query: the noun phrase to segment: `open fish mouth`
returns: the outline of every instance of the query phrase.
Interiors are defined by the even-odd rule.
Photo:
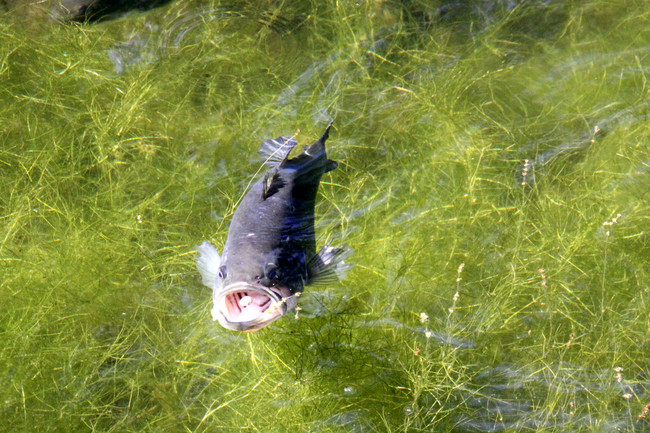
[[[213,319],[218,321],[225,328],[238,331],[256,331],[282,316],[293,307],[296,301],[289,290],[284,287],[268,287],[257,284],[242,282],[238,282],[229,285],[214,295],[214,305],[212,311]]]

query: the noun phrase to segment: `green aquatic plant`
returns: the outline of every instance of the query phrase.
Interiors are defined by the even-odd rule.
[[[398,2],[172,2],[158,9],[94,25],[52,23],[37,3],[21,15],[3,11],[0,20],[0,381],[0,431],[377,432],[473,431],[648,431],[650,314],[648,285],[649,113],[650,19],[646,2],[573,1],[569,2]],[[332,116],[337,118],[328,149],[340,168],[323,178],[316,213],[317,243],[346,243],[355,249],[354,266],[341,284],[307,290],[299,301],[300,310],[251,335],[228,332],[210,320],[211,294],[201,284],[193,247],[207,238],[221,250],[234,209],[258,167],[256,152],[262,140],[298,132],[301,142],[312,142]]]

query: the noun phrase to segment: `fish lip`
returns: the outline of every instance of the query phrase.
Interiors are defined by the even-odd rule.
[[[256,331],[267,325],[282,316],[296,304],[295,296],[291,296],[291,292],[288,288],[281,286],[269,287],[254,283],[246,282],[237,282],[228,285],[219,291],[215,291],[213,298],[213,307],[212,312],[213,320],[218,320],[223,327],[231,330],[249,332]],[[229,296],[238,294],[242,292],[246,292],[252,295],[259,295],[266,296],[270,301],[270,306],[260,310],[258,315],[247,319],[237,320],[237,315],[241,314],[241,308],[235,304],[233,299],[229,300]],[[238,310],[233,313],[234,309]]]

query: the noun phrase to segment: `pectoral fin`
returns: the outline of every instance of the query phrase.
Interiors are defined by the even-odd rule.
[[[326,245],[308,262],[308,279],[306,282],[307,285],[325,285],[332,284],[343,278],[350,267],[351,266],[344,261],[352,255],[353,250],[347,246],[337,247],[333,247]]]
[[[207,286],[213,289],[219,272],[220,262],[220,256],[216,248],[205,240],[201,245],[196,247],[200,255],[197,259],[197,267],[202,277],[202,283]]]

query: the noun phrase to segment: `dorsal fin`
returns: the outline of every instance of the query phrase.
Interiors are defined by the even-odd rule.
[[[262,183],[263,190],[262,195],[262,199],[265,200],[277,192],[285,185],[284,181],[281,177],[276,167],[268,171],[264,176]]]
[[[278,167],[287,159],[290,152],[297,144],[296,140],[290,137],[281,136],[275,139],[268,139],[263,141],[258,152],[264,160],[264,165],[271,167]]]

